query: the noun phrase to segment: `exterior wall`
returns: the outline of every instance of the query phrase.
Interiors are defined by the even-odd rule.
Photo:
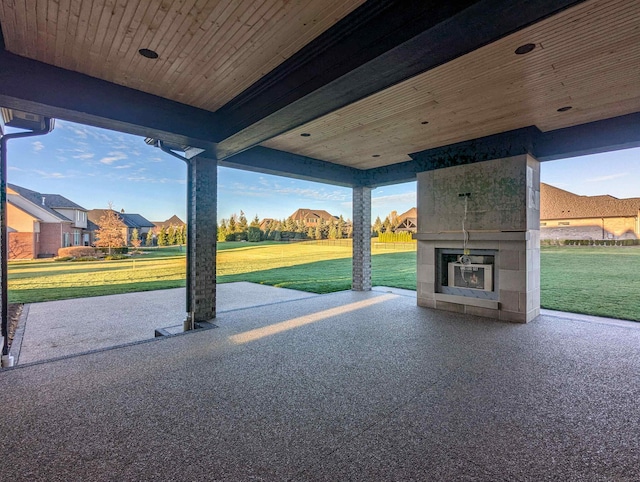
[[[72,246],[73,238],[73,228],[71,227],[71,223],[41,223],[40,228],[39,245],[36,256],[39,257],[44,257],[57,256],[58,250],[59,248],[63,247],[63,241],[64,233],[68,233],[71,244]]]
[[[37,222],[37,218],[31,215],[9,203],[7,203],[7,225],[19,232],[34,232],[34,222]]]
[[[54,210],[71,220],[74,227],[85,229],[87,228],[87,213],[83,211],[75,209],[56,209]]]
[[[35,239],[36,233],[28,232],[12,232],[8,234],[8,259],[32,259],[36,257],[35,250]]]
[[[529,155],[514,157],[418,173],[418,242],[417,291],[418,305],[426,307],[471,314],[515,322],[528,322],[540,314],[540,239],[539,226],[540,204],[540,163]],[[464,245],[462,227],[463,218],[468,236],[467,248],[472,250],[481,249],[497,250],[494,268],[497,300],[483,299],[452,295],[437,292],[437,249],[462,249]],[[466,220],[465,215],[465,197],[459,194],[471,193],[466,199]]]
[[[638,239],[640,232],[638,232],[638,217],[620,217],[577,219],[565,219],[543,220],[541,223],[541,239],[589,239],[593,240],[612,239]]]

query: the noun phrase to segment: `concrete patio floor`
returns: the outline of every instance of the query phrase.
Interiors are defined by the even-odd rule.
[[[40,363],[23,365],[0,372],[0,480],[11,480],[569,480],[640,480],[640,325],[544,315],[528,325],[508,324],[417,307],[414,297],[380,291],[344,292],[221,312],[215,322],[218,328]]]
[[[181,330],[185,316],[185,288],[171,289],[46,302],[25,305],[24,312],[11,353],[18,365],[78,354],[83,352],[152,339],[156,329],[172,327]],[[245,282],[217,285],[217,303],[219,312],[251,307],[316,296],[315,294]]]

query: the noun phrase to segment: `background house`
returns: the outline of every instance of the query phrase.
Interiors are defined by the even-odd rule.
[[[417,232],[417,209],[418,208],[414,207],[399,215],[398,218],[399,223],[394,232],[409,232],[413,233]]]
[[[138,214],[125,213],[124,211],[118,212],[111,210],[118,215],[122,222],[122,227],[123,235],[128,245],[129,243],[134,229],[137,229],[139,238],[143,239],[149,231],[155,228],[155,224]],[[91,244],[95,243],[96,235],[100,219],[110,210],[108,209],[93,209],[88,211],[89,227],[91,231]]]
[[[581,196],[541,182],[540,202],[541,206],[541,220],[540,225],[541,239],[638,239],[640,235],[640,198],[633,198],[619,199],[610,195],[590,196]]]
[[[180,228],[178,227],[186,226],[186,223],[180,219],[177,215],[173,215],[173,216],[164,221],[153,221],[152,223],[154,226],[154,230],[157,234],[162,228],[169,229],[171,226]]]
[[[293,221],[302,221],[306,227],[315,227],[319,224],[321,219],[327,224],[336,223],[339,218],[330,214],[325,210],[318,210],[302,208],[298,209],[290,216]]]
[[[45,194],[12,184],[7,184],[8,251],[10,259],[26,259],[56,256],[59,248],[64,247],[89,244],[89,232],[87,228],[87,210],[72,201],[58,194]]]

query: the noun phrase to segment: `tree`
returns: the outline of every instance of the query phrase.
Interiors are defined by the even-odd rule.
[[[168,242],[168,239],[167,232],[164,226],[162,226],[159,233],[157,237],[157,242],[158,246],[166,246]]]
[[[341,240],[344,236],[345,223],[344,219],[342,215],[340,215],[340,216],[337,223],[336,238]]]
[[[383,225],[381,220],[379,216],[377,216],[375,221],[372,227],[372,231],[375,237],[376,236],[382,231],[382,227]]]
[[[237,216],[234,212],[229,219],[227,225],[227,234],[235,234],[237,230]]]
[[[141,244],[141,240],[139,236],[139,233],[136,227],[132,230],[130,242],[133,247],[137,249],[138,248],[139,248]]]
[[[146,246],[152,246],[153,244],[153,230],[149,230],[147,233],[145,243]]]
[[[227,221],[226,219],[222,219],[218,228],[217,235],[217,240],[221,242],[226,240],[226,237],[228,233],[228,228]]]
[[[259,228],[260,227],[260,223],[258,215],[256,214],[249,226],[251,227],[255,227]]]
[[[118,248],[126,246],[126,241],[123,232],[124,224],[121,217],[112,208],[112,203],[109,203],[107,209],[97,222],[98,228],[95,233],[97,239],[95,243],[98,247],[108,247],[108,254],[111,255],[112,248]]]
[[[248,224],[247,219],[244,212],[241,209],[240,214],[238,221],[238,230],[242,233],[246,233],[248,229]]]
[[[167,244],[170,245],[174,245],[178,244],[177,235],[177,230],[176,226],[172,225],[167,229]]]
[[[331,223],[329,227],[328,238],[331,239],[337,239],[338,234],[337,233],[337,227],[336,223]]]
[[[261,239],[262,231],[258,228],[260,227],[250,226],[248,229],[247,236],[247,240],[250,242],[259,242]]]

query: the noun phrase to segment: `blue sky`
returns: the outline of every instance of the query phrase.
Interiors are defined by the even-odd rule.
[[[60,194],[88,209],[105,208],[110,201],[115,209],[140,214],[152,221],[164,220],[175,214],[186,220],[186,164],[144,143],[144,138],[57,120],[54,132],[44,136],[9,141],[8,150],[8,181],[39,192]],[[218,186],[218,219],[226,218],[242,209],[250,220],[253,216],[284,219],[298,208],[324,209],[335,215],[351,218],[351,189],[219,167]],[[640,148],[603,154],[543,163],[542,168],[542,181],[581,195],[610,194],[617,197],[640,197]],[[416,205],[416,182],[376,188],[372,194],[372,220],[379,215],[382,219],[393,210],[401,213]]]

